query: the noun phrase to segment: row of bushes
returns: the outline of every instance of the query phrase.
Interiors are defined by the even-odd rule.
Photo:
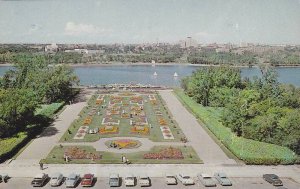
[[[64,104],[64,102],[59,102],[61,103],[54,103],[46,105],[42,105],[42,107],[36,110],[36,115],[42,115],[47,117],[51,117],[53,115],[58,111],[61,109]]]
[[[0,139],[0,162],[2,162],[9,158],[10,158],[21,148],[32,138],[37,134],[39,133],[34,131],[41,131],[41,129],[32,129],[32,128],[27,131],[20,132],[15,135],[15,136],[3,139]],[[42,107],[36,110],[36,115],[41,115],[50,118],[63,107],[64,103],[63,102],[61,103],[54,103],[47,105],[42,105]],[[32,125],[29,127],[33,127]]]
[[[0,140],[0,147],[1,145],[0,152],[0,162],[2,162],[9,158],[12,154],[16,153],[16,151],[28,141],[28,134],[25,132],[20,132],[14,136],[9,138],[3,139]]]
[[[230,129],[222,125],[223,124],[219,121],[220,117],[220,112],[217,108],[205,107],[201,105],[196,103],[193,99],[188,96],[180,89],[176,89],[175,93],[181,102],[187,106],[195,115],[198,118],[202,121],[205,125],[222,143],[226,147],[237,157],[242,160],[247,164],[262,164],[266,165],[281,164],[291,164],[295,163],[297,159],[297,155],[292,151],[289,148],[267,143],[252,140],[241,137],[237,137]]]

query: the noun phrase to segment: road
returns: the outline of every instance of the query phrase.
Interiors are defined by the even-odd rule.
[[[261,178],[230,178],[233,184],[232,186],[227,186],[225,187],[218,184],[217,187],[212,187],[218,189],[224,188],[229,189],[277,189],[275,187],[265,181]],[[163,178],[151,178],[152,187],[144,187],[144,188],[159,189],[180,189],[184,188],[191,189],[204,189],[205,187],[199,182],[197,178],[195,178],[195,185],[188,186],[184,186],[179,182],[178,185],[166,185]],[[31,179],[29,178],[15,178],[8,181],[8,183],[0,183],[0,189],[25,189],[34,188],[30,185]],[[97,178],[97,181],[92,188],[110,188],[108,184],[108,178],[102,178]],[[289,179],[284,178],[282,179],[284,186],[290,189],[300,189],[300,184],[296,183]],[[48,189],[53,188],[48,183],[42,188]],[[62,189],[66,188],[64,184],[56,188]],[[123,189],[128,188],[123,185],[117,188]],[[138,185],[129,188],[142,188]],[[78,182],[78,186],[76,188],[83,189]]]

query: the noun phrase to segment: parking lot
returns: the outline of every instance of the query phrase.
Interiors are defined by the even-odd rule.
[[[231,189],[273,189],[277,188],[268,183],[261,178],[230,178],[233,184],[232,186],[220,186],[218,183],[217,187],[212,187],[220,189],[222,188]],[[189,186],[184,186],[180,183],[177,185],[166,185],[164,178],[151,178],[152,187],[144,187],[146,188],[161,189],[165,188],[166,189],[182,189],[180,188],[194,189],[205,188],[199,181],[199,180],[195,178],[196,184]],[[30,185],[32,178],[12,178],[6,183],[0,183],[0,189],[23,189],[34,188]],[[300,184],[293,181],[293,180],[286,178],[282,178],[285,187],[289,189],[300,189]],[[108,184],[108,178],[98,178],[93,187],[91,188],[110,188]],[[116,188],[143,188],[138,185],[134,187],[125,187],[122,182],[121,187]],[[53,188],[48,183],[42,187],[46,189]],[[62,185],[55,188],[66,188],[64,182]],[[84,188],[79,185],[75,188]]]

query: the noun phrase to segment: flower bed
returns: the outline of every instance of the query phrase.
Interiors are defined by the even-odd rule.
[[[100,127],[99,133],[102,134],[118,134],[119,132],[119,131],[118,127],[114,126],[106,126],[101,128]]]
[[[167,123],[165,119],[164,118],[160,118],[159,120],[159,124],[162,125],[167,125]]]
[[[121,96],[131,96],[136,95],[134,93],[130,92],[122,92],[118,94]]]
[[[123,149],[127,149],[136,148],[140,146],[140,142],[135,140],[127,139],[119,139],[121,140],[117,140],[107,141],[105,144],[109,147]]]
[[[150,133],[149,127],[141,126],[135,126],[131,128],[131,134],[136,134],[145,135],[149,135]]]
[[[90,116],[88,116],[84,121],[83,125],[84,124],[85,125],[89,125],[92,121],[92,117]]]
[[[104,119],[103,117],[102,124],[103,125],[119,125],[120,121],[121,120],[116,120],[110,117],[105,117]]]
[[[64,155],[68,156],[71,159],[95,159],[93,160],[97,159],[101,159],[103,157],[99,154],[92,153],[90,152],[86,152],[85,150],[81,149],[78,147],[70,147],[65,150]]]
[[[163,136],[165,140],[166,139],[174,139],[174,137],[169,127],[167,126],[161,126],[160,128]]]
[[[87,126],[81,126],[78,130],[74,137],[74,139],[84,139],[85,136],[88,131],[89,127]]]
[[[156,153],[148,153],[144,154],[144,159],[184,159],[184,157],[180,149],[175,148],[171,147],[167,147],[169,148],[165,148]]]

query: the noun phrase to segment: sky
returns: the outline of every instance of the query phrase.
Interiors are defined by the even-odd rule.
[[[199,43],[234,43],[247,42],[269,44],[300,44],[300,0],[56,0],[4,1],[0,0],[0,43],[96,43],[100,44],[123,43],[142,43],[165,42],[174,43],[191,36]]]

